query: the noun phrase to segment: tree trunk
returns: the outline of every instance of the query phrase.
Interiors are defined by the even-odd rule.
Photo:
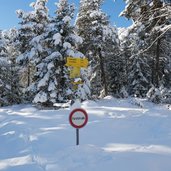
[[[107,86],[106,77],[104,66],[104,62],[103,57],[101,53],[101,49],[99,48],[98,50],[100,62],[101,77],[101,78],[104,91],[104,95],[107,96],[108,94],[108,90]]]
[[[159,62],[160,54],[160,37],[157,41],[156,53],[156,57],[155,70],[155,74],[156,76],[155,77],[156,87],[160,88],[159,87],[159,80],[160,66],[159,67],[160,61]]]
[[[27,79],[27,87],[31,86],[30,85],[30,63],[28,61],[27,74],[28,72]]]

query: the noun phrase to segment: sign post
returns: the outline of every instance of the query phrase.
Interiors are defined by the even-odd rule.
[[[79,145],[79,130],[80,129],[76,128],[76,145]]]
[[[70,79],[73,79],[73,80],[72,83],[73,89],[76,90],[78,89],[78,85],[80,84],[84,84],[83,83],[82,81],[75,81],[74,79],[78,78],[82,79],[81,78],[81,68],[88,68],[88,59],[86,58],[81,58],[71,57],[67,57],[67,60],[65,66],[67,66],[69,68],[70,74]]]
[[[88,116],[86,111],[84,109],[80,108],[77,108],[72,111],[71,112],[69,116],[69,121],[72,127],[73,126],[75,129],[76,127],[76,145],[79,145],[79,129],[83,127],[87,124],[88,120]]]

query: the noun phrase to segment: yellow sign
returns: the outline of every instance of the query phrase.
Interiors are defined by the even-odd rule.
[[[66,66],[74,67],[87,68],[88,66],[88,59],[86,58],[81,59],[83,58],[79,58],[67,57],[67,61]]]
[[[85,68],[89,67],[88,66],[88,59],[87,58],[81,59],[80,57],[80,67]]]
[[[83,81],[79,81],[77,82],[72,82],[73,85],[83,84]]]
[[[80,77],[80,67],[73,67],[70,71],[70,78],[75,78]]]

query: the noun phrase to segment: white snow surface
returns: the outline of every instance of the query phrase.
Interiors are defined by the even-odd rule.
[[[18,105],[0,108],[0,171],[86,171],[171,171],[171,108],[167,105],[156,105],[144,99],[117,99],[109,96],[99,101],[86,101],[74,107],[80,106],[87,111],[89,118],[87,125],[79,130],[80,134],[80,145],[76,147],[76,130],[69,123],[69,115],[74,106],[57,110],[40,110],[31,105]],[[144,104],[139,107],[139,103]]]
[[[71,48],[71,44],[69,42],[65,42],[63,45],[64,48],[66,49],[70,49]]]
[[[59,45],[61,43],[61,39],[62,37],[60,33],[56,33],[53,37],[54,43],[55,45]]]
[[[64,23],[67,23],[71,21],[71,17],[67,16],[66,15],[63,19]]]

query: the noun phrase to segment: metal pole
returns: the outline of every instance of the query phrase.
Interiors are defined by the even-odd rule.
[[[76,145],[79,145],[79,130],[80,129],[76,128]]]

